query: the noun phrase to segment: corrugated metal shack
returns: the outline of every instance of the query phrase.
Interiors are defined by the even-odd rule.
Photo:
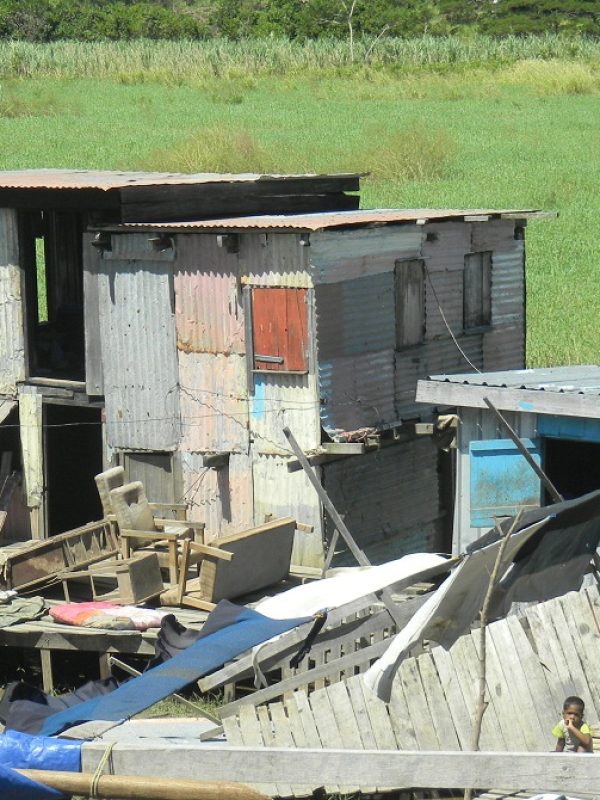
[[[548,491],[507,433],[507,429],[485,402],[486,397],[498,409],[564,499],[572,499],[600,487],[600,366],[565,366],[552,368],[432,376],[418,383],[417,397],[425,403],[439,407],[456,407],[458,412],[455,515],[453,550],[461,552],[499,519],[514,515],[520,507],[535,507],[553,502]]]
[[[165,176],[41,171],[0,175],[0,314],[0,390],[5,400],[19,399],[5,421],[19,426],[20,442],[11,446],[25,474],[25,494],[33,535],[50,535],[93,517],[96,500],[91,476],[106,464],[123,463],[130,478],[142,478],[152,499],[189,502],[191,516],[205,520],[210,537],[262,523],[267,515],[292,515],[315,530],[297,534],[293,562],[314,567],[323,561],[323,542],[333,535],[314,492],[292,456],[281,427],[289,425],[359,543],[375,562],[410,551],[441,548],[445,502],[441,479],[450,464],[416,423],[424,410],[414,398],[417,378],[438,371],[461,371],[469,362],[479,368],[516,368],[524,364],[524,228],[531,211],[356,210],[358,176]],[[42,264],[46,287],[36,278]]]

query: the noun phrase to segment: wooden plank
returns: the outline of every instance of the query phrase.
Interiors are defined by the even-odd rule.
[[[308,743],[303,726],[295,696],[293,693],[284,703],[290,726],[290,730],[295,747],[302,748],[308,747]]]
[[[575,758],[570,754],[545,753],[421,752],[331,750],[299,750],[208,746],[193,740],[170,745],[167,740],[145,740],[116,746],[111,753],[115,773],[152,776],[177,777],[185,774],[187,778],[197,780],[236,780],[251,785],[268,782],[273,783],[283,774],[292,786],[308,784],[318,786],[335,782],[342,774],[347,782],[359,786],[364,782],[376,782],[380,790],[417,788],[434,789],[504,785],[506,790],[563,793],[567,785],[571,796],[586,791],[596,796],[600,781],[600,757]],[[106,749],[105,742],[85,742],[82,747],[82,770],[94,772]]]
[[[359,674],[347,680],[346,687],[350,700],[362,744],[360,749],[376,749],[377,745],[371,726],[370,720],[364,697],[362,685],[363,679]]]
[[[574,682],[566,656],[554,626],[553,615],[552,611],[553,605],[553,601],[538,605],[537,610],[545,637],[554,658],[557,672],[557,676],[561,686],[561,690],[562,697],[557,708],[562,709],[562,702],[566,696],[574,693]]]
[[[528,623],[534,646],[538,656],[540,664],[546,674],[546,678],[552,699],[553,708],[559,712],[566,696],[554,655],[552,647],[549,641],[547,629],[539,613],[539,606],[534,606],[527,609],[525,616]],[[514,746],[518,747],[516,741]]]
[[[319,737],[325,748],[343,748],[343,743],[330,704],[326,689],[322,688],[314,691],[308,698],[314,721],[319,734]],[[328,793],[337,793],[341,791],[341,787],[337,782],[332,784],[325,784],[325,791]],[[339,780],[340,776],[336,776],[336,781]]]
[[[289,703],[294,702],[298,710],[298,715],[301,723],[305,738],[307,747],[320,749],[323,746],[306,692],[301,691],[297,691],[290,700],[286,701]]]
[[[456,671],[449,653],[441,647],[435,647],[432,651],[432,655],[451,714],[462,750],[469,749],[472,736],[471,712],[467,707]]]
[[[417,749],[417,739],[409,712],[407,703],[403,688],[402,682],[397,672],[393,680],[388,710],[391,724],[397,743],[397,747],[402,750],[412,750]]]
[[[51,693],[54,691],[54,686],[52,662],[52,654],[50,650],[46,649],[41,649],[40,652],[41,667],[42,673],[42,681],[44,692]]]
[[[406,700],[410,717],[419,749],[428,750],[435,750],[440,749],[440,745],[430,712],[426,696],[423,689],[416,661],[413,657],[402,661],[398,672]]]
[[[337,726],[342,737],[343,747],[350,749],[362,749],[362,741],[351,701],[350,700],[345,682],[342,681],[328,686],[327,691]]]
[[[565,617],[562,605],[559,598],[550,602],[552,620],[555,630],[572,678],[572,687],[568,694],[578,695],[588,693],[590,709],[594,709],[597,716],[598,712],[593,698],[589,695],[589,689],[577,645],[577,637],[574,637],[571,627]]]
[[[396,340],[397,348],[418,344],[423,341],[425,324],[425,300],[424,263],[421,259],[395,261],[396,323]]]
[[[488,636],[486,645],[487,655],[487,664],[486,668],[487,678],[487,686],[490,697],[494,703],[499,726],[504,742],[506,750],[515,749],[525,751],[527,748],[521,725],[515,725],[515,708],[512,698],[509,685],[502,669],[501,660],[504,654],[496,652],[492,637]]]
[[[290,723],[286,714],[282,703],[271,703],[268,709],[272,725],[272,738],[274,747],[294,747],[294,741],[291,732]],[[284,782],[278,782],[277,787],[279,797],[290,797],[297,793],[290,785]]]
[[[595,726],[600,720],[599,710],[600,698],[600,677],[598,673],[598,665],[600,661],[600,634],[596,627],[596,622],[585,593],[571,592],[561,598],[561,604],[568,624],[579,653],[588,688],[587,693],[582,687],[581,691],[585,693],[584,701],[586,705],[586,721]]]
[[[552,697],[547,681],[545,672],[527,637],[520,620],[514,616],[509,616],[506,621],[512,636],[516,651],[519,655],[520,665],[525,677],[537,714],[541,730],[545,735],[539,744],[539,750],[546,750],[552,741],[551,731],[558,720]]]
[[[485,699],[489,702],[483,719],[481,740],[482,744],[481,749],[500,750],[506,749],[505,743],[494,706],[489,694],[489,689],[486,683]],[[476,637],[467,635],[462,637],[462,641],[464,648],[464,666],[474,691],[473,710],[474,715],[478,700],[479,682],[479,641],[475,647]]]
[[[503,672],[509,686],[514,708],[518,709],[520,717],[526,721],[522,728],[527,748],[532,751],[539,750],[541,743],[547,742],[547,732],[543,730],[540,724],[534,702],[527,684],[527,677],[520,666],[519,655],[516,649],[508,626],[505,619],[488,626],[488,632],[495,648],[497,654],[501,654],[500,661]]]
[[[460,746],[458,736],[455,729],[454,724],[431,653],[425,653],[416,659],[425,695],[428,705],[434,729],[437,733],[441,750],[459,750]]]
[[[240,710],[239,721],[239,727],[242,740],[245,746],[258,747],[264,747],[264,743],[261,725],[254,709],[249,707]],[[270,796],[276,795],[276,784],[264,783],[256,785],[261,787],[259,790]]]
[[[392,749],[396,748],[396,739],[386,704],[381,700],[365,686],[364,681],[360,681],[367,711],[371,725],[372,731],[379,749]]]
[[[473,679],[470,670],[469,660],[472,656],[472,650],[467,651],[466,643],[462,637],[452,647],[449,652],[452,665],[458,680],[468,713],[469,721],[469,735],[467,749],[471,748],[473,725],[477,699],[477,683]],[[489,727],[484,718],[480,740],[480,746],[482,750],[489,750],[494,749],[493,743],[495,738],[490,738]]]

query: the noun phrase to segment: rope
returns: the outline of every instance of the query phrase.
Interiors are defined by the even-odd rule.
[[[92,798],[98,798],[98,788],[100,779],[103,773],[104,768],[108,762],[115,744],[113,740],[106,748],[100,760],[92,778],[89,797]]]

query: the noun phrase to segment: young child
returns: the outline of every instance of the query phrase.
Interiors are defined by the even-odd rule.
[[[553,729],[552,733],[557,739],[555,751],[560,752],[565,751],[579,753],[589,753],[593,751],[591,732],[589,726],[583,722],[584,708],[584,701],[576,696],[568,696],[563,703],[562,718]]]

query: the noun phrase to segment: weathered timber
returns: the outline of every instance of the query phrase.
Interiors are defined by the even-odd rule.
[[[413,788],[472,788],[503,785],[508,791],[563,792],[566,785],[570,794],[585,792],[596,793],[600,780],[600,758],[575,758],[568,754],[546,753],[437,752],[384,750],[378,751],[252,747],[211,747],[198,742],[172,743],[168,741],[147,739],[142,743],[116,744],[111,754],[113,769],[118,774],[143,775],[149,777],[179,777],[182,773],[191,779],[214,780],[242,780],[250,785],[270,783],[275,785],[283,775],[291,786],[321,786],[338,784],[342,775],[345,784],[360,786],[376,784],[379,790]],[[105,743],[84,743],[82,750],[83,769],[90,772],[95,770],[106,749]]]

